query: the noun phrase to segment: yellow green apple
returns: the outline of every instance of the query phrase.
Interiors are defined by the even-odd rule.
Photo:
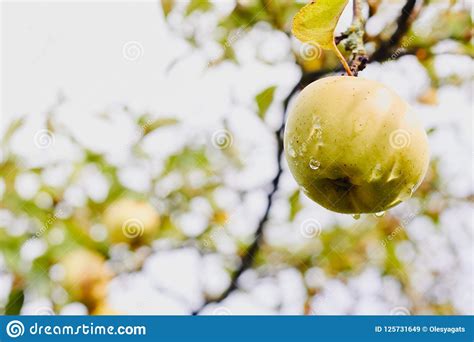
[[[114,243],[139,241],[144,242],[151,242],[159,230],[160,221],[160,217],[156,210],[148,201],[128,198],[122,198],[112,203],[105,211],[103,215],[103,221],[109,233],[109,240]]]
[[[429,164],[429,151],[426,133],[410,106],[391,89],[376,81],[355,77],[336,76],[318,80],[307,86],[296,98],[289,113],[284,136],[285,155],[292,174],[306,196],[328,209],[336,212],[357,214],[382,212],[410,197],[422,181]]]
[[[61,282],[65,289],[67,289],[71,296],[75,299],[81,300],[90,307],[94,307],[96,302],[102,300],[106,295],[106,291],[108,283],[112,276],[112,272],[105,263],[105,258],[100,254],[94,251],[83,248],[79,248],[73,250],[64,256],[60,263],[64,270],[64,276]]]

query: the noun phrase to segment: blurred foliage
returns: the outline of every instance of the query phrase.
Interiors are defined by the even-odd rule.
[[[258,107],[258,116],[263,119],[264,119],[266,113],[270,106],[273,101],[274,93],[276,89],[276,86],[272,86],[265,89],[257,95],[255,99]]]
[[[412,54],[418,57],[424,65],[436,55],[436,49],[440,43],[451,43],[456,46],[447,52],[474,56],[472,40],[472,20],[469,6],[461,1],[455,1],[437,0],[424,3],[422,8],[417,9],[418,19],[412,23],[411,28],[404,36],[399,46],[395,46],[389,55],[393,54],[393,60],[405,54]],[[213,32],[213,36],[208,38],[213,39],[219,44],[221,51],[221,56],[210,61],[209,66],[214,66],[225,61],[238,62],[233,50],[238,40],[242,39],[255,28],[264,29],[267,25],[272,28],[284,32],[289,38],[293,18],[296,13],[304,6],[305,2],[282,0],[267,1],[255,0],[237,0],[234,8],[226,13],[219,12],[220,18]],[[163,8],[164,12],[173,15],[174,22],[172,27],[198,49],[200,45],[195,36],[199,32],[195,30],[190,34],[181,32],[180,27],[186,23],[215,10],[209,1],[191,1],[187,7],[183,10],[181,2],[175,2],[173,7],[169,1],[163,1]],[[307,50],[301,47],[299,43],[292,39],[294,57],[304,72],[314,72],[322,70],[332,70],[340,66],[339,61],[334,53],[330,50],[313,52],[309,55]],[[373,50],[384,40],[389,39],[394,30],[395,23],[390,23],[376,36],[367,36],[367,51]],[[395,1],[368,1],[370,8],[370,16],[367,22],[377,20],[386,13],[380,13],[386,4],[405,3],[401,0]],[[437,77],[428,69],[433,79],[434,85],[439,86]],[[421,14],[433,12],[437,13],[426,18]],[[442,84],[454,82],[451,80],[442,80]],[[340,50],[349,56],[349,52],[340,47]],[[209,40],[201,38],[202,42],[207,44]]]
[[[217,242],[221,238],[233,239],[238,247],[234,256],[228,258],[229,274],[239,266],[238,257],[244,255],[251,239],[232,236],[226,231],[225,225],[233,214],[221,206],[215,195],[226,185],[225,176],[229,169],[238,169],[241,165],[238,147],[217,148],[207,141],[190,141],[178,151],[172,153],[163,160],[154,160],[143,152],[142,145],[163,129],[181,125],[175,118],[153,119],[147,114],[135,116],[132,121],[139,134],[129,152],[152,171],[152,182],[148,191],[141,192],[131,189],[120,178],[120,167],[111,162],[107,155],[87,149],[69,132],[53,123],[55,114],[53,109],[44,128],[57,139],[62,136],[81,150],[82,158],[66,165],[50,164],[32,167],[11,151],[12,139],[23,126],[23,119],[12,122],[2,137],[3,158],[0,164],[0,175],[4,190],[0,210],[11,215],[10,219],[0,223],[0,245],[7,269],[13,276],[12,288],[7,303],[0,303],[0,313],[15,314],[20,312],[27,292],[32,291],[50,298],[60,288],[68,294],[54,302],[54,311],[58,312],[67,303],[78,301],[84,303],[92,314],[115,313],[106,302],[105,289],[110,279],[119,274],[141,269],[144,261],[160,243],[173,247],[194,246],[204,253],[220,253]],[[397,279],[413,302],[413,307],[444,314],[456,312],[450,303],[428,307],[412,294],[409,272],[396,253],[397,246],[409,239],[402,228],[415,217],[424,216],[436,223],[451,199],[444,194],[435,159],[424,182],[416,194],[421,210],[400,218],[387,212],[383,217],[364,217],[348,226],[323,227],[319,238],[309,239],[302,248],[296,249],[263,243],[253,266],[268,271],[295,266],[303,275],[309,268],[320,267],[327,276],[345,280],[358,273],[369,263],[379,266],[383,274]],[[211,39],[220,46],[220,57],[211,61],[210,67],[227,62],[238,63],[233,46],[257,27],[267,27],[285,34],[294,48],[292,56],[287,56],[301,69],[302,74],[333,69],[339,64],[332,53],[323,52],[308,59],[289,34],[293,15],[306,3],[287,0],[240,0],[224,14],[221,10]],[[432,79],[430,93],[419,101],[435,104],[436,89],[446,83],[458,84],[463,80],[438,77],[433,63],[437,45],[443,41],[453,42],[455,47],[450,53],[472,56],[472,26],[469,8],[458,5],[445,7],[434,18],[420,24],[424,29],[419,31],[416,20],[401,42],[391,53],[397,55],[412,54],[418,58]],[[187,23],[215,11],[217,3],[204,0],[179,1],[161,0],[163,12],[172,27],[195,48],[199,49],[202,38],[196,28],[187,33],[180,30]],[[106,184],[106,195],[99,199],[88,195],[82,205],[72,206],[66,199],[67,192],[76,189],[87,170],[98,170],[102,182]],[[180,219],[191,210],[195,200],[203,200],[210,209],[205,229],[195,236],[181,230]],[[261,91],[255,98],[256,114],[263,119],[275,99],[276,85]],[[39,187],[32,197],[19,195],[17,187],[18,179],[25,175],[39,179]],[[289,209],[287,220],[294,223],[303,207],[299,190],[295,190],[286,197]],[[65,184],[51,185],[44,181],[45,175],[56,167],[63,167],[62,172],[68,175]],[[394,30],[391,24],[377,36],[367,38],[368,50],[373,49]],[[133,252],[134,256],[124,260],[116,260],[113,252],[117,245]],[[38,244],[44,247],[44,252],[31,259],[21,256]],[[369,1],[371,21],[385,1]],[[427,7],[437,5],[438,1],[429,1],[419,10],[422,14]],[[320,290],[308,287],[308,301]],[[242,202],[246,193],[238,193]]]

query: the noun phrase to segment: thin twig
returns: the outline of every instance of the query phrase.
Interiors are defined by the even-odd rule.
[[[405,34],[408,30],[410,26],[410,19],[414,10],[417,0],[408,0],[403,7],[400,15],[397,20],[397,27],[395,31],[389,39],[385,41],[382,41],[379,47],[373,54],[371,60],[381,60],[389,58],[391,55],[391,47],[398,46],[400,41]]]
[[[295,85],[286,98],[283,103],[283,115],[281,123],[279,127],[275,132],[275,136],[277,140],[277,172],[271,183],[271,188],[267,196],[267,205],[264,213],[260,220],[256,231],[254,240],[247,250],[241,261],[239,268],[233,273],[230,286],[217,298],[206,301],[201,307],[193,312],[193,315],[197,315],[204,307],[211,303],[220,302],[226,298],[237,288],[239,279],[243,272],[250,268],[259,250],[260,245],[263,238],[263,230],[269,218],[270,213],[275,195],[279,187],[281,176],[283,172],[282,162],[284,149],[283,137],[286,119],[289,103],[294,94],[296,94],[300,87],[302,76],[299,82]]]
[[[338,45],[341,41],[345,40],[349,36],[347,32],[344,32],[342,33],[337,36],[336,36],[334,40],[336,45]]]
[[[341,59],[342,54],[337,50],[336,53],[341,61],[345,69],[349,69],[348,75],[353,76],[357,76],[359,71],[362,71],[366,66],[368,62],[368,58],[364,44],[365,26],[365,20],[362,13],[362,7],[361,0],[353,0],[353,17],[351,25],[346,31],[335,37],[334,41],[336,45],[345,40],[345,50],[351,52],[351,58],[349,63]]]
[[[277,172],[271,183],[271,188],[267,196],[267,205],[264,214],[260,220],[256,231],[254,240],[247,250],[243,257],[239,268],[233,273],[229,287],[217,298],[208,300],[199,308],[193,312],[193,316],[199,314],[208,304],[221,302],[229,296],[233,291],[237,289],[240,276],[251,267],[258,252],[263,239],[263,231],[268,221],[275,194],[278,190],[281,177],[283,171],[282,167],[283,149],[283,136],[289,103],[293,96],[302,88],[327,74],[337,72],[343,71],[342,67],[330,70],[326,69],[310,73],[302,74],[300,80],[294,87],[283,102],[283,114],[282,121],[279,128],[274,132],[278,143],[277,152]],[[409,26],[408,19],[413,11],[416,0],[407,0],[407,1],[397,22],[399,26],[394,34],[387,42],[383,42],[379,48],[384,47],[390,51],[400,40],[399,35],[403,36]],[[392,55],[389,53],[381,53],[376,51],[372,56],[371,60],[380,62]]]
[[[361,0],[353,0],[353,14],[354,18],[360,18],[361,16]]]
[[[364,43],[365,27],[365,20],[362,14],[362,7],[361,0],[353,0],[353,13],[352,28],[352,32],[349,38],[351,40],[346,46],[352,53],[350,64],[351,70],[355,77],[360,71],[364,70],[369,60],[366,52]]]
[[[353,76],[353,73],[350,67],[345,59],[345,58],[337,47],[336,46],[334,50],[336,54],[336,55],[340,61],[348,75],[349,76]]]

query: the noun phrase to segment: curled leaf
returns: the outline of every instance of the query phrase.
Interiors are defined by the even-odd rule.
[[[341,15],[349,0],[316,0],[303,7],[295,16],[293,22],[292,32],[294,36],[303,42],[318,44],[321,48],[329,50],[335,50],[334,35],[334,31]]]
[[[304,43],[308,43],[323,49],[334,51],[349,76],[353,75],[351,70],[344,57],[337,47],[334,40],[334,32],[341,15],[349,0],[316,0],[303,7],[295,16],[293,22],[292,32],[294,36]]]

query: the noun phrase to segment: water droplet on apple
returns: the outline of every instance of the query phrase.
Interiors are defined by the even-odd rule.
[[[309,165],[312,170],[316,170],[319,169],[320,165],[320,162],[314,159],[311,159]]]
[[[321,121],[319,117],[315,116],[314,119],[314,126],[316,129],[320,129],[321,127]]]
[[[385,213],[383,210],[382,212],[378,212],[373,215],[378,218],[379,218],[384,216],[385,214]]]
[[[376,174],[376,175],[380,176],[382,173],[382,168],[381,164],[377,164],[374,169],[374,171]]]
[[[370,180],[375,180],[380,179],[383,173],[381,164],[376,164],[376,165],[372,171],[371,175]]]
[[[400,167],[400,163],[397,161],[392,167],[391,171],[387,179],[387,182],[389,182],[395,179],[399,179],[402,174]]]
[[[356,220],[360,219],[361,215],[360,217],[360,214],[353,214],[352,217]]]
[[[315,117],[313,123],[312,129],[309,135],[309,142],[310,140],[312,144],[317,144],[315,145],[319,146],[323,145],[322,137],[322,133],[323,133],[321,124],[320,119],[319,117]]]
[[[291,147],[289,147],[288,152],[291,157],[294,158],[296,157],[296,151]]]

